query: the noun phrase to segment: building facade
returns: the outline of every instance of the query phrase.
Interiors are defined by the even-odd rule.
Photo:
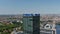
[[[40,14],[23,14],[23,28],[24,30],[23,29],[24,34],[40,34]]]

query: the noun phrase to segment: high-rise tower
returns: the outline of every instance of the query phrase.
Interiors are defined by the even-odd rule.
[[[25,34],[40,34],[40,14],[23,14],[23,27],[24,31],[23,29],[24,33]]]

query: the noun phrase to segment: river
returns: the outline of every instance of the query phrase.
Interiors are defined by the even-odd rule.
[[[56,34],[60,34],[60,25],[56,25]]]

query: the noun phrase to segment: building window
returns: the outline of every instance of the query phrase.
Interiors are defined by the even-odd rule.
[[[33,19],[28,19],[31,21],[33,21]]]

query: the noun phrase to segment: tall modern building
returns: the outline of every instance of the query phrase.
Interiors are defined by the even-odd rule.
[[[23,28],[24,30],[23,29],[24,34],[40,34],[40,14],[23,14]]]

